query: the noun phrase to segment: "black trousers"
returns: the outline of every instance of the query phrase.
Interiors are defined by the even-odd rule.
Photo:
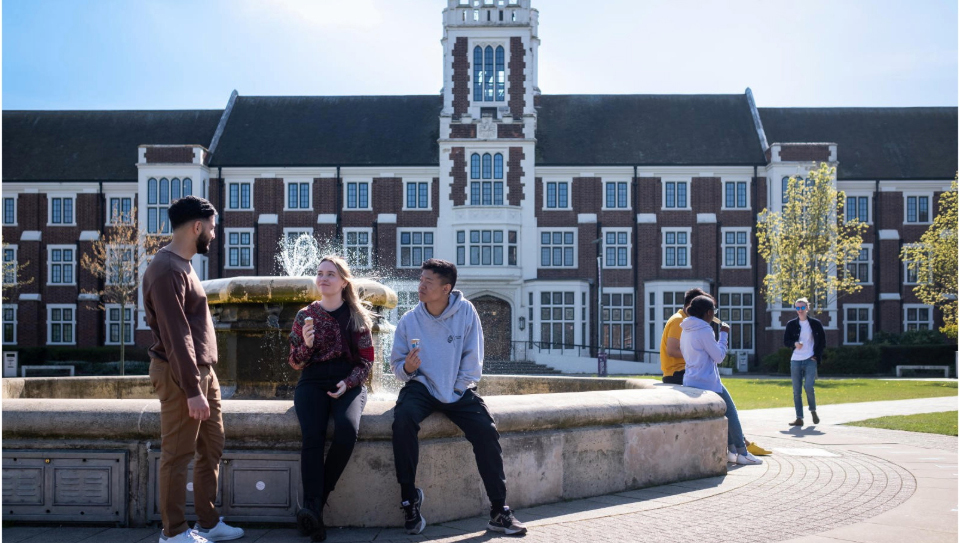
[[[305,500],[322,498],[325,493],[332,492],[344,470],[356,444],[361,415],[367,396],[365,387],[361,386],[349,389],[340,398],[334,399],[326,394],[336,386],[320,382],[301,382],[295,389],[294,405],[300,423],[302,436],[301,471]],[[325,463],[323,458],[328,423],[330,416],[334,422],[334,437]]]
[[[680,370],[675,372],[672,376],[665,376],[662,378],[662,382],[668,384],[673,384],[682,385],[685,372],[685,370]]]
[[[478,469],[491,503],[504,503],[506,498],[506,482],[498,431],[485,403],[473,390],[467,390],[458,401],[447,405],[431,395],[425,385],[417,381],[411,381],[400,391],[395,409],[393,427],[393,446],[398,483],[403,484],[414,484],[419,460],[419,444],[418,435],[420,424],[427,416],[436,411],[442,412],[463,431],[467,439],[472,445]]]

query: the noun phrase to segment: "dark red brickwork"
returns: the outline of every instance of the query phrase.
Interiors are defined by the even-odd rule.
[[[166,146],[162,147],[152,146],[148,146],[145,150],[145,159],[147,163],[192,163],[194,159],[194,147],[190,146]]]
[[[830,150],[828,145],[794,144],[782,144],[780,152],[780,160],[784,162],[801,161],[815,161],[820,162],[829,161],[830,155]]]
[[[477,126],[474,124],[464,124],[452,123],[451,125],[450,138],[468,138],[475,139],[477,136]]]
[[[510,111],[515,118],[522,118],[525,105],[525,79],[524,70],[526,66],[525,57],[526,52],[520,37],[512,37],[510,41],[509,78],[509,82],[508,94]]]
[[[467,195],[467,167],[465,155],[465,149],[462,147],[452,147],[450,154],[450,159],[453,163],[449,174],[453,181],[451,187],[450,199],[454,206],[461,206],[465,204]]]
[[[508,204],[514,206],[519,206],[525,198],[522,182],[522,177],[524,173],[521,162],[525,157],[522,147],[510,147],[507,165],[507,174]]]
[[[498,125],[498,138],[508,139],[513,138],[524,138],[524,127],[523,123],[502,124],[502,123]]]
[[[458,37],[454,43],[452,67],[453,69],[452,82],[453,104],[454,116],[458,118],[468,111],[469,103],[470,81],[470,70],[468,60],[468,39],[465,37]]]

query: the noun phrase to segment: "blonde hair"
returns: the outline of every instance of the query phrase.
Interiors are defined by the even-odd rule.
[[[350,309],[350,327],[356,331],[371,330],[373,322],[373,314],[364,304],[360,298],[357,287],[353,280],[354,278],[347,262],[341,257],[337,255],[326,255],[321,259],[320,264],[324,262],[331,262],[336,268],[341,278],[347,283],[342,292],[343,299]]]
[[[795,301],[795,305],[802,302],[807,304],[809,310],[810,304],[810,303],[808,299],[804,297],[801,297]]]

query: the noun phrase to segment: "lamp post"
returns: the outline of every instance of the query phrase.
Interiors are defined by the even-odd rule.
[[[598,376],[603,377],[607,376],[607,354],[604,349],[603,337],[602,296],[602,236],[592,242],[598,244],[597,259],[598,287],[597,293],[598,293],[598,353]]]

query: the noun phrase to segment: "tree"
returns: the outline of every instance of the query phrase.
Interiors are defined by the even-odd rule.
[[[82,255],[81,266],[100,280],[102,287],[98,290],[89,293],[98,295],[99,301],[98,308],[107,311],[113,310],[106,305],[119,305],[118,320],[117,335],[120,345],[120,374],[124,375],[125,350],[129,307],[131,316],[137,307],[137,293],[139,286],[138,273],[149,261],[159,248],[169,240],[168,236],[151,235],[139,227],[136,221],[136,207],[124,213],[117,209],[111,210],[111,225],[104,230],[93,243],[91,251]],[[114,330],[107,329],[108,338]]]
[[[5,243],[1,245],[4,257],[3,261],[2,276],[2,302],[11,301],[20,287],[31,284],[35,278],[24,278],[22,275],[23,270],[29,266],[30,262],[19,263],[13,258],[7,259],[8,253],[15,251]]]
[[[941,194],[939,201],[939,211],[932,223],[917,243],[902,246],[901,258],[907,265],[909,273],[917,275],[917,283],[913,291],[922,302],[940,308],[943,313],[945,325],[940,331],[952,338],[957,338],[958,322],[958,183],[955,178],[950,190]]]
[[[768,304],[791,303],[801,297],[810,298],[812,312],[819,312],[835,301],[840,295],[859,291],[861,287],[855,275],[847,272],[847,265],[858,258],[866,225],[857,219],[847,220],[843,213],[845,194],[834,187],[835,169],[822,162],[819,168],[811,171],[805,180],[796,176],[789,179],[785,201],[780,213],[765,209],[758,217],[758,246],[760,256],[769,263],[770,269],[763,282],[763,293]]]

